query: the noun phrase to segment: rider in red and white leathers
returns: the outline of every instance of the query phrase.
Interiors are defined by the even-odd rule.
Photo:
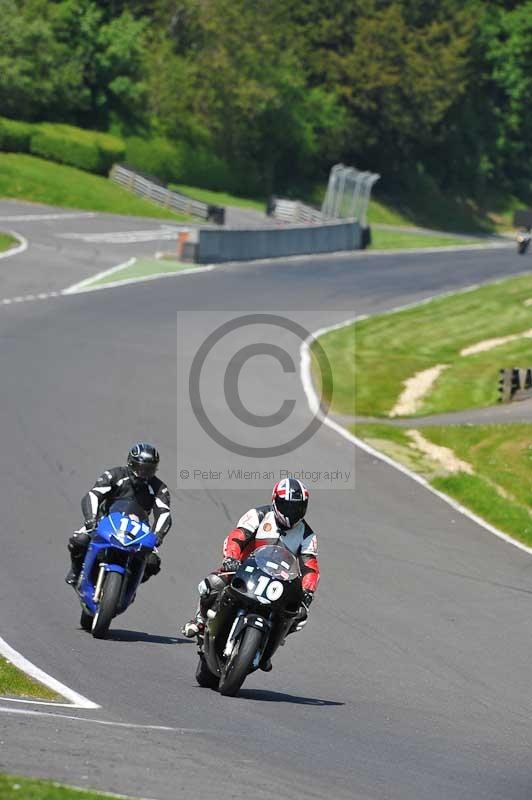
[[[291,632],[301,629],[306,623],[310,604],[318,585],[320,574],[317,556],[318,548],[316,535],[304,518],[307,509],[309,492],[302,482],[293,478],[286,478],[276,484],[273,490],[271,504],[250,509],[241,519],[224,541],[222,568],[208,575],[199,585],[200,599],[197,615],[183,626],[182,631],[187,637],[192,638],[203,632],[208,609],[213,605],[217,597],[245,558],[257,548],[269,544],[281,543],[298,557],[302,578],[302,603]]]

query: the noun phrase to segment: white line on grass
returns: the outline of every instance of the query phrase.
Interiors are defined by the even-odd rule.
[[[82,709],[95,709],[100,708],[100,706],[60,682],[29,661],[13,648],[0,636],[0,655],[4,657],[16,667],[31,677],[65,698],[71,702],[71,707]]]
[[[0,259],[9,257],[14,256],[25,251],[28,247],[28,241],[20,234],[9,229],[6,233],[7,233],[15,238],[19,241],[19,245],[11,248],[8,250],[0,253]]]
[[[300,377],[310,410],[323,423],[349,442],[374,457],[382,461],[410,478],[441,499],[457,511],[507,543],[531,555],[532,549],[492,525],[447,495],[434,488],[427,480],[391,458],[375,449],[326,416],[320,408],[320,401],[313,384],[312,377],[310,348],[313,342],[331,331],[340,329],[377,315],[365,315],[320,329],[311,334],[300,346]],[[453,294],[459,294],[471,291],[479,286],[475,285],[455,292],[448,292],[430,297],[416,303],[411,303],[382,313],[390,314],[429,303],[433,300]],[[500,279],[493,283],[501,283]]]
[[[129,267],[136,263],[137,259],[134,257],[128,260],[108,269],[95,274],[61,291],[61,294],[65,295],[77,293],[81,290],[93,283],[113,274]]]
[[[162,278],[166,278],[205,272],[213,270],[216,265],[211,265],[194,267],[169,271],[130,278],[120,279],[108,282],[98,285],[91,285],[95,282],[100,280],[105,277],[123,270],[132,265],[137,259],[133,257],[130,261],[106,271],[98,274],[62,291],[61,294],[66,295],[77,294],[119,287],[143,282],[156,280]]]

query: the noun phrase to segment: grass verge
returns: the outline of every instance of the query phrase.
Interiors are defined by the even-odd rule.
[[[525,304],[532,296],[532,275],[528,274],[474,290],[436,299],[408,310],[379,315],[325,335],[319,339],[333,370],[334,380],[329,392],[332,400],[332,409],[342,413],[356,415],[386,416],[401,393],[404,381],[419,372],[437,364],[449,365],[438,379],[419,410],[420,415],[491,405],[497,401],[498,371],[501,367],[527,366],[530,359],[530,339],[521,339],[472,356],[459,356],[462,349],[491,338],[520,334],[532,328],[532,305]]]
[[[5,800],[99,800],[112,797],[112,795],[61,785],[54,782],[0,774],[0,799]]]
[[[354,425],[351,431],[372,446],[426,478],[432,486],[450,496],[494,526],[527,545],[532,547],[532,493],[530,481],[532,462],[532,424],[476,425],[423,427],[419,432],[434,445],[451,449],[453,453],[472,467],[472,475],[463,471],[453,472],[446,469],[439,461],[431,459],[417,448],[404,429],[398,429],[386,424]]]
[[[24,154],[0,153],[0,197],[14,198],[64,207],[119,214],[171,219],[175,221],[190,219],[183,215],[175,214],[149,201],[135,196],[119,186],[102,177],[69,167]]]
[[[0,657],[0,696],[13,697],[29,698],[54,701],[60,699],[57,694],[41,684],[28,677],[25,673],[14,667],[11,663]],[[0,783],[0,797],[3,797]]]
[[[186,263],[164,259],[136,259],[134,263],[119,270],[95,279],[85,284],[84,288],[90,288],[112,284],[124,281],[141,280],[155,275],[170,274],[178,273],[183,270],[193,269],[202,266],[196,264]]]
[[[168,188],[186,195],[194,199],[210,204],[221,206],[232,206],[252,209],[264,213],[266,205],[265,201],[247,198],[238,197],[228,193],[208,190],[181,184],[169,184]]]
[[[469,239],[462,237],[454,237],[449,235],[443,236],[428,234],[418,234],[407,231],[395,231],[381,230],[373,228],[371,233],[372,237],[371,249],[403,249],[414,248],[418,249],[434,247],[459,246],[485,243],[480,239]]]
[[[17,239],[9,234],[4,233],[0,233],[0,252],[4,252],[14,247],[19,243]]]

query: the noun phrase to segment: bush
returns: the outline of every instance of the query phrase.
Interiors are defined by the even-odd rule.
[[[0,117],[0,150],[14,152],[29,152],[30,148],[30,142],[34,126],[28,123],[18,121],[6,118]]]
[[[224,190],[233,190],[236,186],[229,165],[210,151],[203,149],[195,149],[186,145],[184,172],[182,179],[183,183],[217,191]]]
[[[154,176],[165,184],[171,181],[180,181],[185,167],[185,156],[183,144],[179,143],[173,145],[167,140],[163,138],[155,138],[150,140],[132,137],[126,140],[126,162],[130,167],[148,175]]]
[[[125,142],[120,138],[111,134],[99,133],[95,133],[94,136],[100,151],[100,158],[102,170],[104,174],[108,173],[113,165],[124,160],[126,149]]]
[[[182,183],[212,190],[231,190],[234,183],[229,166],[222,160],[206,149],[195,148],[183,142],[172,143],[161,137],[149,140],[134,137],[127,139],[126,162],[132,168],[156,177],[166,184],[171,182]]]
[[[32,136],[30,149],[33,154],[38,155],[46,159],[70,165],[91,172],[106,174],[114,162],[121,161],[125,151],[124,143],[117,137],[60,124],[44,123],[36,126],[36,133]]]

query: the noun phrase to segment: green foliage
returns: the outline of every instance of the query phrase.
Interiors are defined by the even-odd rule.
[[[79,122],[86,125],[108,125],[114,115],[119,116],[125,126],[144,117],[145,91],[142,75],[144,21],[135,19],[127,9],[119,15],[106,20],[102,10],[93,0],[64,0],[52,3],[41,0],[27,0],[19,4],[12,0],[0,0],[1,25],[0,30],[0,107],[5,114],[27,120],[60,119]]]
[[[532,88],[532,0],[490,3],[486,0],[354,0],[348,4],[332,0],[153,0],[53,0],[0,0],[0,110],[16,120],[62,122],[116,132],[130,139],[131,162],[163,179],[254,195],[267,195],[271,190],[296,194],[324,180],[332,163],[342,161],[383,173],[380,189],[388,196],[406,196],[413,213],[423,222],[421,195],[447,196],[447,209],[458,208],[469,229],[481,223],[484,198],[491,187],[532,200],[532,181],[527,168],[532,156],[532,121],[527,107]],[[68,142],[69,161],[94,165],[98,159],[91,144]],[[58,154],[58,142],[41,133],[35,145],[41,153]],[[161,149],[160,155],[148,152],[154,144]],[[441,218],[446,219],[445,203],[441,203]]]
[[[0,774],[0,797],[4,800],[110,800],[111,795],[60,785],[54,782],[26,778],[24,777]]]
[[[0,196],[24,199],[53,205],[113,213],[170,219],[175,221],[189,219],[183,215],[176,214],[156,204],[138,197],[105,178],[82,171],[66,165],[52,163],[30,155],[11,153],[0,153]]]
[[[0,233],[0,252],[3,252],[12,248],[19,244],[18,240],[14,237],[9,234]]]
[[[199,147],[195,148],[185,142],[172,143],[166,138],[143,139],[139,137],[132,137],[127,140],[126,157],[127,164],[142,172],[157,177],[165,183],[180,182],[215,190],[233,187],[233,177],[229,166],[210,151]]]
[[[451,449],[460,459],[472,465],[475,474],[463,473],[445,474],[445,469],[417,451],[403,431],[390,425],[358,425],[352,429],[355,434],[375,447],[424,477],[437,489],[449,495],[493,525],[528,545],[532,545],[532,494],[530,488],[530,479],[532,440],[532,424],[457,425],[421,428],[420,433],[435,444]]]
[[[58,700],[58,695],[43,685],[30,678],[23,672],[18,669],[5,659],[0,656],[0,696],[19,697],[28,697],[39,698],[43,700]]]
[[[114,163],[123,159],[125,147],[121,140],[113,136],[84,130],[67,125],[44,123],[38,126],[31,138],[30,150],[34,154],[44,158],[73,166],[91,172],[106,174]]]
[[[239,196],[235,196],[226,192],[208,190],[185,184],[171,184],[167,187],[170,189],[206,203],[221,206],[232,206],[242,208],[249,208],[263,213],[265,209],[265,200],[257,200]]]
[[[33,128],[31,124],[21,122],[1,117],[0,118],[0,150],[4,151],[19,152],[29,152],[31,139]]]
[[[334,378],[334,409],[343,413],[376,416],[386,416],[401,394],[404,382],[418,372],[440,364],[449,365],[439,378],[420,411],[421,415],[489,405],[496,401],[497,369],[515,358],[524,359],[529,340],[518,341],[493,350],[465,357],[459,355],[462,349],[487,339],[521,333],[530,329],[532,310],[525,303],[532,295],[532,276],[526,275],[474,290],[436,299],[416,307],[395,313],[382,314],[327,334],[319,340],[333,368]]]

